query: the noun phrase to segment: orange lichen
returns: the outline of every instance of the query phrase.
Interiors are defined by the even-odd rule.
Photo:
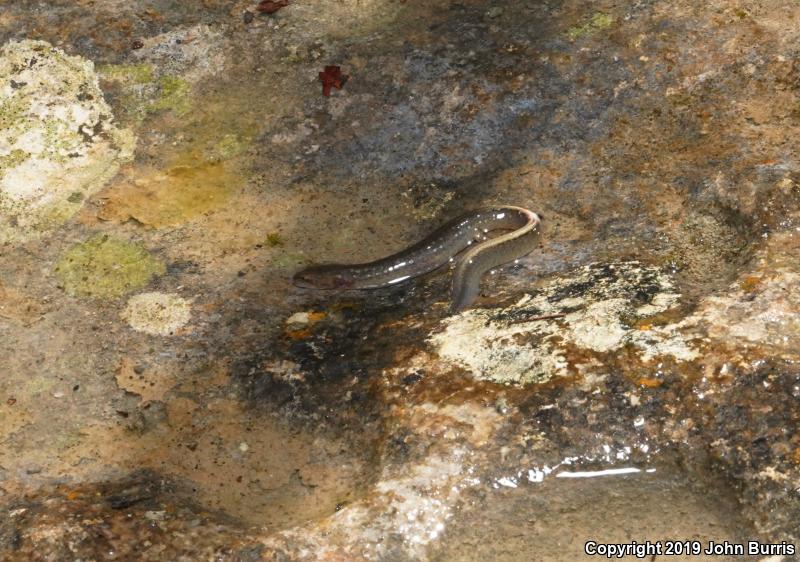
[[[309,324],[313,324],[320,321],[325,318],[327,314],[321,311],[315,312],[317,311],[313,311],[308,313],[308,320]]]
[[[743,292],[749,293],[753,291],[762,281],[762,277],[757,275],[751,275],[744,278],[739,284],[740,288]]]
[[[290,338],[296,340],[305,339],[310,338],[312,334],[310,330],[306,329],[300,330],[294,330],[286,332],[286,335]]]
[[[648,378],[640,378],[637,382],[640,386],[648,388],[655,388],[660,387],[664,382],[658,379]]]

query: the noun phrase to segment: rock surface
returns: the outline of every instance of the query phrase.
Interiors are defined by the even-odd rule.
[[[11,119],[0,135],[0,445],[0,559],[257,560],[486,560],[577,560],[587,539],[615,542],[677,539],[766,543],[755,560],[792,560],[786,545],[800,546],[800,259],[798,6],[775,0],[734,2],[396,2],[387,0],[292,2],[271,14],[259,13],[253,1],[210,0],[190,7],[162,0],[135,2],[14,2],[0,13],[0,119]],[[395,252],[466,209],[497,202],[526,206],[545,216],[540,248],[486,277],[474,309],[448,316],[449,270],[401,286],[362,293],[302,291],[291,286],[291,273],[309,262],[364,262]],[[342,86],[323,95],[320,72],[338,65]]]

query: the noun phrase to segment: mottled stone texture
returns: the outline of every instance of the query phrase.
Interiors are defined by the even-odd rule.
[[[79,156],[59,153],[45,172],[85,183],[68,168],[102,144],[111,159],[80,197],[64,191],[68,209],[36,236],[3,234],[30,230],[17,207],[0,231],[0,557],[9,560],[485,560],[577,560],[583,540],[660,540],[694,529],[701,540],[800,542],[800,258],[800,30],[800,6],[782,1],[519,2],[352,0],[293,1],[268,15],[253,0],[48,2],[21,1],[3,7],[0,17],[0,120],[15,118],[21,67],[8,66],[14,49],[37,50],[78,73],[52,100],[74,99],[70,116],[98,126],[70,129]],[[388,255],[468,208],[499,203],[528,207],[544,215],[542,245],[534,252],[486,277],[475,310],[447,315],[448,272],[369,293],[305,292],[290,286],[291,273],[308,262],[362,262]],[[0,145],[0,211],[7,211],[8,174],[34,157]],[[584,488],[566,484],[572,473],[635,468],[627,476],[598,478]],[[319,74],[328,66],[340,67],[342,87],[323,95]],[[131,157],[115,131],[129,131],[139,140]],[[191,314],[168,315],[174,303],[191,303]],[[153,295],[162,298],[150,312],[136,308]],[[86,253],[114,240],[120,251]]]
[[[103,98],[92,63],[77,56],[69,56],[45,41],[10,41],[0,49],[0,182],[0,243],[36,238],[55,229],[79,210],[87,198],[103,187],[117,172],[121,164],[131,159],[135,141],[131,131],[117,129],[110,109]]]

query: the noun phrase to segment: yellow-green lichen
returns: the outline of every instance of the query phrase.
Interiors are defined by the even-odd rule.
[[[15,132],[19,133],[21,128],[20,125],[24,120],[24,115],[27,105],[23,96],[12,96],[4,99],[0,99],[0,130],[6,131],[6,134],[9,134],[16,129]],[[16,140],[16,135],[10,140]]]
[[[184,78],[169,74],[160,74],[152,64],[143,63],[130,65],[105,65],[99,68],[99,72],[102,78],[119,89],[119,102],[126,116],[140,122],[150,114],[155,112],[170,110],[179,115],[185,114],[190,108],[190,85]]]
[[[114,298],[142,287],[148,283],[153,276],[163,274],[166,268],[163,262],[152,256],[139,245],[102,234],[98,234],[81,243],[74,245],[63,254],[56,265],[55,274],[67,292],[72,295],[101,298]]]
[[[284,246],[284,241],[282,237],[279,233],[270,233],[266,235],[265,244],[270,247]]]
[[[46,148],[40,153],[51,161],[61,163],[67,162],[71,154],[75,154],[74,150],[82,149],[83,139],[77,130],[69,130],[70,123],[66,120],[57,118],[47,118],[42,121],[42,134]]]
[[[181,78],[167,75],[162,77],[158,80],[159,90],[159,96],[150,106],[154,111],[165,110],[171,110],[180,115],[184,114],[190,109],[189,98],[190,88],[188,82]]]
[[[154,67],[150,64],[142,63],[141,64],[123,65],[103,65],[98,68],[98,72],[103,80],[122,82],[126,84],[136,84],[140,85],[153,83],[155,79]]]
[[[590,35],[600,30],[605,29],[611,26],[613,22],[613,17],[602,12],[595,12],[589,20],[579,25],[573,26],[568,29],[566,33],[570,40],[575,40],[584,36]]]
[[[209,158],[215,161],[222,161],[227,160],[236,156],[243,152],[247,148],[250,138],[243,139],[237,134],[233,134],[229,133],[224,135],[207,151]]]
[[[57,205],[52,205],[42,209],[38,219],[37,228],[48,229],[54,228],[68,220],[81,208],[82,202],[77,203],[69,200],[69,195],[66,199],[59,201]]]
[[[26,161],[31,156],[30,153],[20,149],[14,149],[8,154],[0,156],[0,180],[7,169],[13,168]]]

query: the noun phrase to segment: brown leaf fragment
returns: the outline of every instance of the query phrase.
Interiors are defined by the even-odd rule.
[[[330,66],[325,66],[323,71],[319,73],[319,78],[323,86],[322,92],[325,97],[330,96],[331,88],[341,89],[349,77],[341,74],[341,67],[334,65],[328,65]]]
[[[289,0],[263,0],[256,6],[256,10],[260,13],[272,14],[285,7],[289,5]]]

